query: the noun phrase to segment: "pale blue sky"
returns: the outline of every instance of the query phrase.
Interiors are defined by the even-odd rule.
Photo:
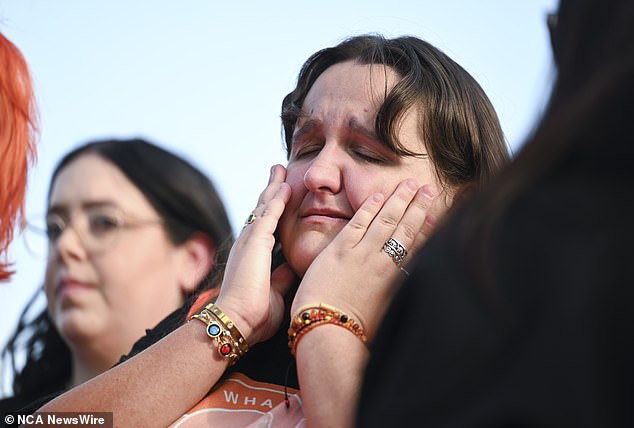
[[[223,196],[236,231],[251,210],[274,162],[285,164],[278,113],[283,96],[291,90],[302,62],[314,51],[337,43],[347,36],[375,31],[390,36],[412,34],[433,43],[467,69],[485,89],[497,110],[510,147],[516,152],[538,117],[549,91],[549,83],[553,73],[545,16],[559,4],[556,0],[410,0],[235,2],[205,0],[173,1],[161,0],[143,1],[113,0],[98,2],[79,0],[0,0],[0,30],[22,49],[32,69],[41,111],[42,129],[38,163],[32,174],[26,204],[30,217],[43,212],[50,173],[60,156],[77,144],[94,138],[143,136],[188,158],[211,176]],[[40,285],[45,263],[26,252],[19,237],[10,251],[19,272],[10,285],[0,284],[0,347],[5,342],[30,294]]]

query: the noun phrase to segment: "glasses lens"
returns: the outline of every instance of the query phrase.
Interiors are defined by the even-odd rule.
[[[101,250],[111,245],[116,238],[116,236],[123,225],[123,215],[119,210],[112,208],[99,208],[97,209],[92,209],[86,212],[86,216],[88,224],[88,229],[85,235],[85,243],[92,250]]]
[[[29,252],[37,256],[46,256],[51,246],[55,246],[68,227],[77,236],[87,251],[101,251],[111,245],[123,224],[123,217],[119,210],[112,208],[99,208],[88,209],[71,220],[66,220],[56,213],[49,213],[46,217],[44,226],[40,226],[37,222],[29,222],[24,234],[26,246]]]
[[[50,213],[46,216],[45,225],[41,226],[36,222],[29,222],[24,234],[25,244],[29,251],[38,256],[46,256],[50,247],[56,245],[66,230],[70,228],[73,233],[75,233],[86,250],[93,252],[103,251],[112,245],[121,230],[125,225],[123,212],[115,207],[93,207],[86,210],[71,219],[66,219],[56,213]]]
[[[29,222],[23,232],[24,245],[29,253],[38,258],[42,258],[47,256],[49,247],[49,241],[47,235],[47,228],[41,224],[41,220],[39,225],[35,222]]]
[[[50,243],[55,243],[59,238],[66,228],[66,224],[64,220],[57,214],[48,214],[46,217],[46,222],[45,233]]]

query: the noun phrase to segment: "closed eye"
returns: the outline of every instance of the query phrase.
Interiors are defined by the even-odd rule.
[[[294,146],[295,149],[291,155],[291,160],[297,160],[309,158],[317,156],[323,147],[323,145],[314,143],[303,144],[295,143]]]
[[[351,145],[350,150],[353,156],[360,160],[360,161],[375,164],[391,164],[395,163],[394,156],[390,156],[390,154],[385,154],[380,150],[373,148],[367,144],[360,143]]]
[[[360,152],[356,152],[355,155],[356,157],[365,162],[376,164],[382,164],[387,162],[388,161],[384,157],[373,154],[371,154]]]

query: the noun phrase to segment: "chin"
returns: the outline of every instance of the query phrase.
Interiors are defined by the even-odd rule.
[[[89,320],[85,313],[79,309],[62,310],[58,312],[55,321],[55,326],[66,343],[81,343],[94,336],[95,330],[94,320]]]
[[[316,257],[320,254],[330,241],[319,243],[313,243],[313,245],[306,245],[291,247],[290,251],[284,251],[285,257],[293,271],[300,277],[304,275]]]

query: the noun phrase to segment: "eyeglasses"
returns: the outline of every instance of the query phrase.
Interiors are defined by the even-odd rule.
[[[35,222],[28,222],[24,236],[27,249],[36,256],[44,256],[54,247],[67,229],[71,228],[77,235],[85,250],[91,253],[96,253],[104,251],[111,247],[124,230],[138,228],[151,225],[163,225],[162,221],[158,219],[136,220],[128,218],[120,208],[108,206],[107,207],[99,206],[86,208],[73,217],[54,212],[48,213],[45,218],[45,226],[40,226]]]

